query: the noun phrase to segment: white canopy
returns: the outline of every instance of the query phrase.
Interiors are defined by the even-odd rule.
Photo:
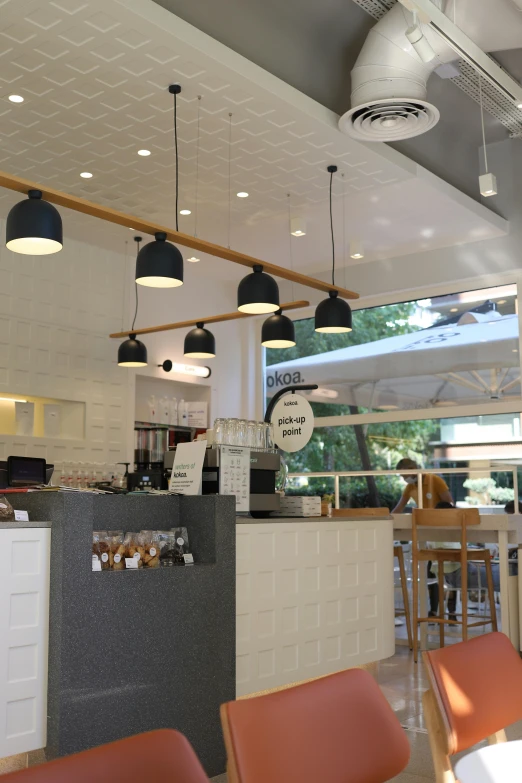
[[[310,399],[322,402],[348,404],[376,409],[417,408],[473,402],[519,395],[520,379],[518,316],[514,315],[501,317],[496,311],[485,314],[466,313],[456,325],[436,327],[268,366],[266,371],[268,395],[292,383],[318,383],[320,388],[309,395]]]

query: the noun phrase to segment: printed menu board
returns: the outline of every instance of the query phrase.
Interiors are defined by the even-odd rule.
[[[220,471],[220,494],[231,494],[236,496],[236,511],[249,511],[250,479],[250,449],[246,448],[230,446],[221,446]]]

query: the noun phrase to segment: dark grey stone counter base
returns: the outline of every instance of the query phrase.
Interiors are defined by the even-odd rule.
[[[76,493],[27,493],[17,498],[16,508],[26,509],[36,518],[52,520],[48,730],[47,758],[65,755],[140,732],[163,727],[175,727],[189,738],[210,777],[224,772],[226,763],[219,718],[219,704],[235,698],[235,499],[231,497],[99,496]],[[127,531],[165,528],[187,526],[196,565],[133,570],[92,572],[92,530],[120,529]]]

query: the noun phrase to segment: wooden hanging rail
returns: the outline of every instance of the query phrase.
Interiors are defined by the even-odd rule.
[[[137,328],[121,332],[110,334],[110,338],[120,338],[129,336],[131,334],[140,335],[172,330],[193,327],[200,323],[209,324],[240,319],[253,317],[257,314],[244,313],[239,311],[225,314],[211,316],[206,318],[200,318],[179,322],[144,328]],[[310,302],[302,300],[281,304],[280,307],[283,311],[301,308],[309,306]],[[270,313],[264,316],[269,317]]]
[[[134,229],[138,233],[146,233],[152,235],[160,231],[166,233],[168,240],[200,252],[221,258],[243,266],[252,268],[256,265],[262,265],[265,272],[307,287],[326,292],[337,290],[340,296],[346,299],[356,299],[360,297],[357,293],[270,263],[224,247],[174,230],[148,220],[127,214],[34,182],[20,178],[5,172],[0,172],[0,187],[26,194],[30,189],[37,189],[42,192],[44,200],[63,207],[119,225]]]

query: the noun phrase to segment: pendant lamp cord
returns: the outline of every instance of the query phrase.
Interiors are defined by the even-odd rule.
[[[482,89],[482,81],[481,76],[479,73],[478,76],[479,98],[481,116],[481,125],[483,145],[484,158],[485,166],[485,173],[488,174],[488,166],[486,146],[485,132],[484,119],[483,102]]]
[[[135,280],[135,311],[131,329],[131,331],[134,331],[135,323],[137,315],[138,309],[138,285]],[[137,247],[137,252],[136,257],[138,256],[140,243],[143,239],[140,237],[134,237]]]
[[[335,285],[335,248],[334,237],[333,218],[332,199],[333,177],[334,172],[331,170],[330,175],[329,201],[330,219],[331,234],[332,246],[332,285]]]
[[[175,178],[175,198],[176,220],[176,231],[179,231],[178,219],[179,221],[178,211],[179,189],[179,167],[178,144],[177,117],[177,94],[174,92],[174,130],[175,152],[176,173]]]
[[[289,193],[287,194],[288,204],[288,224],[289,246],[289,251],[290,267],[293,274],[293,248],[292,244],[291,223],[291,194]],[[295,300],[294,287],[294,280],[292,279],[291,285],[292,299]]]
[[[198,97],[197,126],[197,135],[196,158],[196,173],[195,196],[195,211],[194,232],[194,236],[197,237],[198,217],[198,205],[199,183],[199,164],[200,142],[200,110],[201,94]]]
[[[230,250],[231,226],[231,149],[232,127],[232,113],[229,113],[229,127],[228,150],[228,247]]]

